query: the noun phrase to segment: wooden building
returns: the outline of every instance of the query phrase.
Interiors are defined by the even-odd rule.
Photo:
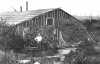
[[[59,8],[54,8],[56,9],[46,9],[34,10],[30,11],[16,12],[8,12],[4,14],[1,14],[0,16],[4,18],[7,24],[12,25],[14,25],[14,28],[17,29],[13,32],[15,32],[15,34],[22,36],[23,38],[27,38],[29,37],[25,35],[27,34],[31,34],[34,37],[38,34],[42,35],[43,39],[48,39],[55,42],[59,48],[60,47],[61,47],[66,44],[66,41],[68,45],[71,43],[73,43],[81,41],[87,39],[91,39],[87,32],[85,27],[75,18],[74,17],[63,10]]]

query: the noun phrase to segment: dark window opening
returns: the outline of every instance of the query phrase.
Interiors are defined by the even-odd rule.
[[[54,22],[53,18],[47,18],[47,20],[46,24],[49,25],[53,25],[53,20]]]

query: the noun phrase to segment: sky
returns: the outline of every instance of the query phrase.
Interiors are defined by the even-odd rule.
[[[8,11],[11,12],[9,11],[14,11],[16,9],[18,12],[20,10],[20,6],[24,7],[23,8],[23,11],[25,11],[25,2],[28,1],[29,3],[29,10],[43,9],[50,8],[61,8],[67,12],[73,15],[86,16],[91,16],[89,15],[94,16],[100,16],[100,0],[0,0],[0,13]]]

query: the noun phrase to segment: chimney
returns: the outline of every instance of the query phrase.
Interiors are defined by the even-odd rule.
[[[28,1],[26,1],[26,11],[28,11]]]
[[[22,12],[22,6],[20,6],[20,12]]]

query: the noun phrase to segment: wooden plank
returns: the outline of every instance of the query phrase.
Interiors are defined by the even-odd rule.
[[[40,15],[38,19],[39,27],[41,27],[41,19]]]
[[[42,23],[44,23],[43,18],[43,16],[41,16],[41,26],[42,28],[44,24]]]

